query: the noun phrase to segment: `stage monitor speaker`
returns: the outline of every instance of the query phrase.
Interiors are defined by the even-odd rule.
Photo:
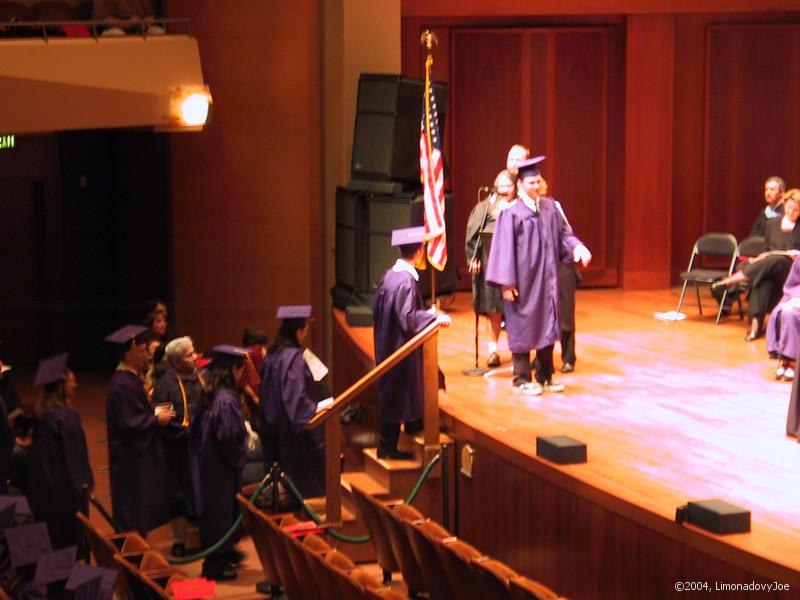
[[[336,233],[335,256],[335,269],[337,285],[353,290],[359,289],[366,290],[366,281],[364,264],[366,253],[364,246],[364,222],[363,195],[339,186],[336,193]]]
[[[359,83],[351,166],[351,177],[355,180],[374,180],[403,182],[414,188],[419,188],[419,140],[424,88],[424,81],[394,75],[362,74]],[[447,85],[434,83],[434,89],[439,119],[440,135],[444,136],[447,99]]]
[[[390,195],[365,192],[339,187],[336,196],[336,242],[335,249],[336,279],[335,298],[340,298],[336,306],[354,302],[353,298],[362,297],[367,304],[383,275],[395,262],[399,256],[398,250],[390,245],[391,231],[398,228],[421,225],[424,221],[422,196],[415,193],[406,193]],[[458,282],[457,266],[452,250],[444,272],[436,272],[435,280],[437,295],[453,292]],[[446,194],[445,200],[446,228],[448,239],[452,241],[453,199],[451,194]],[[426,299],[430,296],[430,271],[420,271],[420,291]]]
[[[374,291],[383,275],[396,261],[399,256],[398,250],[390,245],[391,231],[397,228],[422,225],[424,221],[424,204],[422,195],[407,197],[371,195],[367,203],[367,261],[369,290]],[[435,277],[437,295],[453,292],[458,282],[457,266],[454,257],[450,256],[443,272],[436,272]],[[453,240],[452,228],[453,194],[446,194],[445,201],[446,229],[448,239]],[[425,300],[431,296],[430,265],[425,270],[420,271],[420,290]]]

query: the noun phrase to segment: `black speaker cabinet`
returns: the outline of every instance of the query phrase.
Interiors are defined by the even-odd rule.
[[[351,178],[358,180],[374,180],[404,182],[415,188],[419,188],[419,141],[424,89],[424,81],[393,75],[361,74],[359,82],[351,166]],[[434,84],[434,90],[438,110],[440,131],[443,137],[447,100],[447,84]]]
[[[390,245],[391,231],[398,228],[420,225],[424,224],[423,197],[415,193],[404,193],[391,195],[357,191],[339,187],[336,196],[336,273],[337,286],[364,297],[368,301],[386,270],[392,266],[399,256],[398,250]],[[458,283],[457,266],[452,249],[453,194],[447,194],[445,199],[446,231],[450,241],[448,262],[443,272],[436,272],[435,278],[437,294],[451,293]],[[420,288],[424,297],[430,297],[430,270],[420,271]]]

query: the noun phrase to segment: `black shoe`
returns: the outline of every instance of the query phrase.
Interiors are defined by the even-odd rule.
[[[487,366],[491,368],[500,366],[501,362],[500,358],[497,352],[493,352],[487,361]]]
[[[219,581],[227,581],[234,580],[238,577],[236,571],[229,565],[209,567],[204,565],[201,572],[202,577]]]
[[[413,452],[408,452],[397,450],[385,450],[379,448],[377,452],[377,457],[380,459],[410,460],[414,458]]]
[[[187,555],[186,548],[184,543],[174,543],[171,548],[170,554],[175,557],[184,557]]]
[[[565,362],[562,366],[560,370],[563,373],[569,373],[573,372],[575,368],[573,363],[567,362]]]
[[[237,548],[233,548],[232,550],[225,554],[225,558],[227,562],[234,566],[238,566],[247,559],[248,555],[243,551]]]

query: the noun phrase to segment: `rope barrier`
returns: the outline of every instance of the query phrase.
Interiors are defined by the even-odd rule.
[[[441,452],[438,452],[425,467],[405,502],[407,504],[412,504],[419,492],[423,484],[436,464],[441,458]],[[290,478],[284,476],[283,479],[289,489],[295,497],[300,503],[302,508],[317,525],[323,523],[322,519],[306,501],[302,496],[294,485]],[[364,543],[370,540],[370,535],[358,536],[351,536],[344,534],[332,529],[327,529],[326,533],[339,540],[350,543]]]

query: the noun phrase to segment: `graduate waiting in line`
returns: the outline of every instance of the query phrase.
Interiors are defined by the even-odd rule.
[[[86,439],[79,415],[68,403],[78,385],[74,375],[67,367],[68,354],[60,354],[40,362],[34,378],[34,386],[42,388],[42,397],[34,405],[33,440],[30,450],[30,468],[27,483],[27,497],[35,517],[46,522],[53,548],[58,549],[78,544],[82,538],[81,527],[74,514],[83,508],[84,484],[90,492],[95,484],[89,461]]]
[[[276,461],[290,478],[304,498],[325,495],[324,448],[324,426],[311,430],[304,429],[304,425],[310,421],[319,410],[331,402],[330,396],[315,379],[304,357],[304,351],[309,336],[311,321],[311,307],[306,305],[279,307],[276,317],[283,320],[262,366],[261,377],[259,420],[266,468]]]
[[[450,326],[450,316],[426,311],[417,284],[419,276],[415,266],[424,259],[424,226],[393,230],[391,244],[399,248],[401,256],[392,268],[385,273],[377,288],[374,303],[374,340],[376,363],[380,363],[429,324],[437,320],[443,326]],[[397,446],[402,423],[407,434],[421,432],[424,400],[423,376],[423,355],[421,346],[382,377],[378,385],[380,421],[379,441],[377,453],[379,458],[411,459],[411,453],[399,451]]]

